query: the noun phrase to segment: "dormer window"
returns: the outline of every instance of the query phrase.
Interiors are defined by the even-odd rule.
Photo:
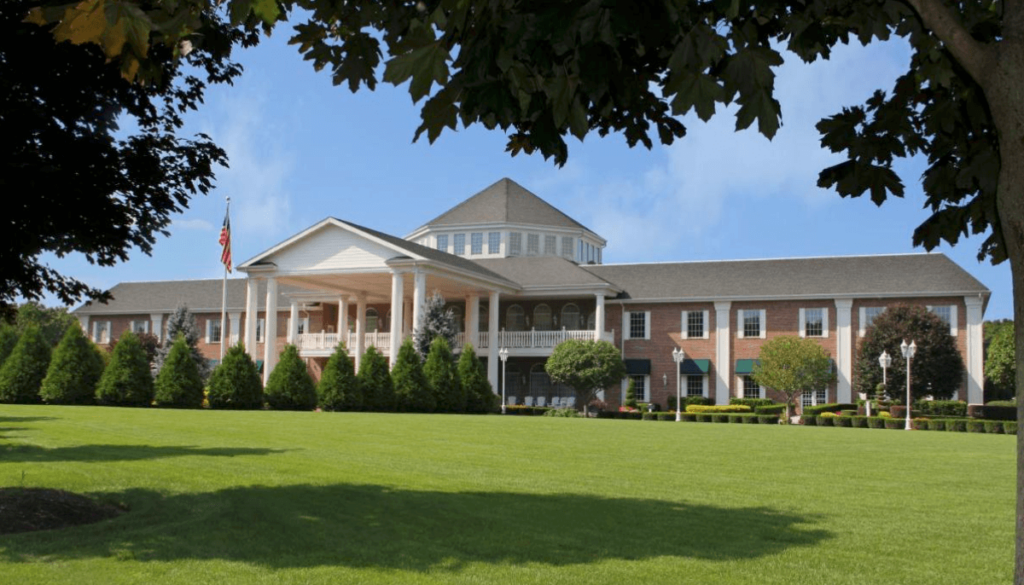
[[[528,234],[527,239],[527,256],[536,256],[540,254],[540,249],[539,241],[540,243],[540,238],[538,234]]]
[[[438,235],[437,237],[436,244],[437,250],[445,252],[449,251],[448,250],[448,235]]]

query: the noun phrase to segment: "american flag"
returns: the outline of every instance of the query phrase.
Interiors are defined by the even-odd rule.
[[[228,272],[232,271],[231,241],[230,230],[229,207],[225,217],[219,239],[219,242],[222,247],[221,261]]]

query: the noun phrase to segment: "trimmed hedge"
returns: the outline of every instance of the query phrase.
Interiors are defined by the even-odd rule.
[[[807,415],[805,414],[800,416],[800,424],[807,426],[817,426],[817,415]]]
[[[854,428],[868,428],[868,420],[866,416],[858,416],[860,415],[851,417],[851,426]]]
[[[776,414],[780,415],[785,414],[786,410],[786,404],[771,404],[773,405],[759,406],[754,408],[754,412],[757,414]]]
[[[966,428],[967,432],[974,433],[981,433],[986,432],[985,427],[985,421],[981,420],[967,420],[966,423]]]
[[[820,415],[816,417],[816,422],[817,426],[826,427],[835,426],[833,420],[838,417],[830,416],[822,416]]]
[[[992,434],[1003,434],[1003,425],[1002,421],[985,421],[984,424],[985,432]]]
[[[1017,407],[999,404],[988,403],[983,405],[973,404],[968,406],[968,417],[978,419],[1007,421],[1017,421]]]
[[[1010,435],[1016,435],[1018,427],[1018,421],[1003,421],[1002,424],[1004,433]]]
[[[699,413],[749,413],[752,411],[751,407],[743,405],[723,405],[719,406],[709,405],[690,405],[686,407],[686,412]]]
[[[917,430],[929,430],[928,424],[930,419],[924,418],[912,418],[911,423],[912,429]]]
[[[876,429],[880,429],[885,428],[885,421],[889,419],[882,417],[867,417],[867,422],[868,428]]]
[[[774,405],[774,401],[769,399],[753,398],[738,398],[734,397],[730,399],[730,405],[742,405],[749,406],[753,410],[760,406],[767,406]]]
[[[711,418],[713,423],[729,423],[729,415],[724,413],[712,413]]]
[[[906,407],[901,405],[895,405],[891,406],[889,411],[892,418],[905,419],[906,415]],[[911,413],[911,419],[923,417],[921,411],[912,408]]]
[[[886,429],[895,430],[900,430],[905,429],[905,419],[889,418],[885,418],[884,421],[885,421],[884,425]]]
[[[536,407],[520,405],[506,405],[506,415],[529,416],[542,416],[548,411],[552,409],[548,407]],[[614,415],[623,413],[612,411],[602,411],[598,413],[598,418],[621,418]]]
[[[857,404],[845,403],[831,403],[821,405],[804,407],[802,413],[806,415],[817,415],[826,412],[838,412],[842,410],[857,410]]]
[[[758,424],[778,424],[780,418],[778,415],[764,414],[757,414]]]
[[[967,419],[947,419],[945,422],[945,431],[958,432],[966,432],[967,428]]]
[[[943,417],[962,418],[967,417],[967,403],[963,401],[949,400],[935,400],[931,401],[920,401],[915,406],[923,415],[933,417],[939,416]]]
[[[692,405],[712,405],[715,403],[710,398],[699,396],[684,396],[682,400],[684,407]],[[669,396],[667,400],[668,410],[674,411],[676,408],[676,396]]]
[[[928,430],[941,431],[946,430],[946,421],[943,419],[929,419],[927,422],[927,426]]]
[[[842,416],[838,417],[834,417],[833,426],[850,428],[853,426],[853,416]]]

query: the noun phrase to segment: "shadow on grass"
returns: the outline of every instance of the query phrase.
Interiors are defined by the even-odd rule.
[[[0,416],[0,424],[12,422],[23,423],[38,422],[56,420],[60,420],[56,417],[38,416],[19,417],[17,416]]]
[[[80,445],[71,447],[45,448],[33,445],[0,446],[0,461],[17,463],[32,462],[77,461],[85,462],[104,461],[132,461],[184,456],[200,456],[231,457],[249,455],[266,455],[284,452],[288,450],[260,448],[200,448],[193,446],[102,445]]]
[[[546,495],[483,492],[455,493],[393,489],[380,486],[343,484],[325,486],[241,487],[207,493],[163,496],[147,489],[98,496],[126,503],[131,511],[115,520],[77,529],[0,538],[0,561],[66,560],[109,557],[147,561],[217,559],[278,568],[336,566],[424,571],[457,570],[470,563],[507,564],[537,563],[556,566],[593,563],[607,559],[640,560],[664,556],[729,561],[778,554],[790,547],[812,547],[834,536],[806,517],[764,508],[722,508],[711,505],[568,494]]]

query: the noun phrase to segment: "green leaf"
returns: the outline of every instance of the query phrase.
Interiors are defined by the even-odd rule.
[[[443,84],[447,81],[449,70],[447,64],[450,53],[439,44],[435,42],[395,57],[387,62],[384,74],[384,80],[397,86],[411,78],[409,90],[414,102],[428,94],[434,81]]]
[[[276,0],[254,0],[252,4],[252,12],[258,17],[262,19],[265,24],[269,25],[273,25],[280,16],[281,12],[277,4]]]
[[[569,114],[569,124],[571,133],[582,142],[589,129],[588,118],[586,110],[578,98],[573,101]]]

